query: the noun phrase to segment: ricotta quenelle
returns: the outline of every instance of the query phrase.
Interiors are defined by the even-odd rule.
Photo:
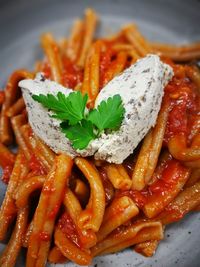
[[[61,85],[57,83],[44,78],[44,76],[39,72],[34,80],[28,79],[20,81],[19,85],[22,89],[23,98],[24,98],[26,106],[28,113],[28,119],[31,126],[35,134],[41,138],[54,152],[59,153],[65,153],[73,157],[77,155],[76,151],[72,148],[71,143],[60,130],[60,121],[49,116],[53,114],[49,110],[45,108],[39,103],[33,100],[32,96],[33,94],[37,95],[42,94],[50,94],[57,95],[58,92],[62,92],[66,95],[74,91],[73,90],[66,88]]]
[[[49,116],[52,113],[31,98],[33,94],[46,94],[50,93],[55,95],[59,92],[69,94],[72,90],[64,87],[52,81],[45,79],[42,74],[38,74],[35,80],[28,79],[20,82],[19,85],[22,89],[23,96],[27,107],[28,115],[30,124],[33,130],[51,149],[57,153],[65,153],[73,157],[78,155],[85,156],[89,156],[94,155],[95,159],[104,160],[118,164],[123,162],[133,151],[149,130],[149,129],[155,125],[164,92],[164,88],[171,79],[173,75],[173,69],[168,65],[163,63],[157,55],[148,55],[131,66],[118,76],[112,79],[100,92],[95,102],[95,108],[99,105],[101,101],[118,94],[121,96],[125,109],[125,115],[119,130],[108,133],[102,133],[98,139],[91,141],[86,149],[75,151],[72,147],[70,142],[61,131],[59,125],[60,121]]]

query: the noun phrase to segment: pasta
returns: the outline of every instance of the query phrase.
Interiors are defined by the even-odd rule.
[[[1,258],[0,262],[1,266],[5,266],[9,267],[10,266],[14,266],[18,255],[20,250],[22,246],[23,238],[27,226],[28,214],[28,206],[26,206],[26,207],[19,210],[17,215],[16,224],[8,244],[6,249],[2,255],[1,254]]]
[[[32,232],[30,236],[28,248],[27,266],[32,266],[36,265],[43,266],[47,259],[50,243],[51,236],[53,232],[53,228],[55,223],[55,219],[63,199],[64,191],[64,186],[67,182],[73,164],[71,158],[61,155],[57,156],[51,170],[47,178],[44,183],[43,189],[42,199],[41,197],[34,216],[33,223],[33,228]],[[51,194],[52,190],[55,194]]]
[[[176,46],[149,41],[142,35],[136,25],[132,24],[126,26],[118,33],[113,36],[94,38],[98,17],[93,9],[87,9],[84,18],[76,20],[68,39],[64,38],[58,42],[51,33],[42,34],[41,43],[45,55],[43,60],[37,62],[33,73],[26,70],[16,70],[9,78],[4,92],[0,92],[0,165],[2,169],[2,181],[8,184],[6,193],[0,209],[0,242],[6,239],[8,231],[13,230],[10,239],[0,258],[0,266],[5,267],[14,267],[22,246],[27,250],[26,267],[44,267],[47,261],[51,263],[61,263],[72,261],[80,265],[90,265],[93,257],[119,251],[131,247],[137,252],[147,257],[153,256],[160,242],[163,238],[166,225],[180,220],[191,211],[200,211],[200,72],[197,66],[190,64],[175,64],[200,59],[200,42],[183,46]],[[163,61],[171,65],[174,71],[174,77],[165,88],[163,100],[156,124],[146,135],[135,151],[120,165],[97,160],[92,157],[71,159],[68,155],[54,153],[33,131],[29,123],[25,104],[18,83],[25,78],[34,78],[37,71],[43,72],[45,77],[88,95],[87,108],[94,108],[95,100],[104,85],[125,69],[149,53],[156,53],[162,56]],[[16,152],[11,151],[9,144],[18,144]]]
[[[76,158],[75,161],[76,164],[83,173],[88,181],[90,185],[91,188],[90,199],[86,209],[80,214],[79,223],[80,228],[86,229],[90,229],[96,232],[98,231],[102,222],[105,208],[105,195],[102,183],[99,175],[98,172],[95,167],[91,163],[86,160],[82,158]]]
[[[48,61],[50,66],[51,71],[52,79],[59,83],[62,83],[62,64],[61,57],[60,53],[59,48],[54,40],[52,35],[50,34],[44,34],[41,39],[41,43],[45,52]]]
[[[83,94],[88,93],[89,98],[88,103],[89,101],[90,106],[93,106],[95,100],[98,94],[99,90],[99,66],[101,47],[101,43],[102,42],[98,41],[92,46],[91,51],[92,52],[88,54],[86,59],[86,63],[84,74],[84,78],[82,88],[82,90],[81,90]]]
[[[163,56],[168,57],[176,61],[181,62],[190,60],[194,59],[199,58],[200,54],[199,50],[200,46],[200,43],[198,42],[190,45],[180,46],[180,47],[173,45],[168,45],[160,43],[153,43],[151,44],[152,48],[154,51],[159,53]]]
[[[110,180],[113,185],[114,188],[117,189],[125,190],[130,189],[132,183],[130,178],[125,169],[122,165],[109,164],[105,166],[105,168],[107,175],[108,179]]]
[[[167,122],[169,107],[168,103],[163,103],[163,105],[161,108],[160,113],[157,119],[157,123],[155,127],[148,133],[144,139],[142,149],[141,147],[140,153],[137,159],[136,165],[133,172],[132,179],[132,188],[138,190],[140,190],[144,188],[151,178],[155,170],[160,152],[162,147],[163,139]]]
[[[13,194],[20,178],[21,169],[23,161],[23,154],[20,152],[19,152],[16,159],[12,172],[4,200],[1,207],[0,212],[0,222],[1,220],[0,229],[0,240],[2,240],[5,238],[7,230],[10,224],[14,219],[17,213],[17,211],[14,199],[13,198]]]
[[[92,250],[93,255],[100,255],[119,251],[120,250],[138,243],[147,241],[148,240],[160,240],[163,238],[163,234],[162,225],[160,222],[138,222],[140,223],[132,224],[124,229],[123,230],[123,226],[121,232],[119,228],[119,232],[115,233],[115,232],[96,245]]]
[[[9,109],[13,104],[17,98],[17,97],[19,93],[18,86],[18,82],[23,79],[28,78],[32,78],[33,76],[32,74],[24,70],[18,70],[12,74],[7,84],[5,91],[5,99],[3,103],[1,111],[0,124],[0,141],[5,144],[11,144],[13,139],[12,132],[9,119],[6,115],[7,109]]]

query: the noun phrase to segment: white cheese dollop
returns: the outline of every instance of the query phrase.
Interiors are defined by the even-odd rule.
[[[118,164],[123,162],[133,151],[149,130],[149,129],[155,125],[164,92],[164,88],[171,79],[173,75],[173,69],[168,65],[163,63],[157,55],[150,55],[138,61],[108,83],[100,92],[95,103],[95,108],[99,105],[101,101],[117,94],[121,96],[125,109],[125,115],[120,129],[109,134],[103,133],[98,139],[91,141],[86,149],[75,151],[72,147],[70,142],[61,131],[59,127],[59,121],[50,117],[48,110],[42,107],[42,105],[32,99],[32,94],[44,94],[51,93],[55,95],[60,91],[68,95],[72,90],[64,87],[54,82],[45,79],[41,74],[37,76],[35,80],[23,80],[18,84],[22,89],[23,96],[27,107],[30,125],[35,133],[50,147],[57,153],[65,153],[73,157],[78,155],[85,156],[89,156],[94,155],[95,159],[104,160]]]
[[[54,118],[50,117],[51,113],[39,103],[33,100],[32,95],[46,94],[44,95],[50,94],[57,95],[58,92],[61,92],[67,95],[73,91],[73,90],[66,88],[61,85],[57,83],[44,78],[44,77],[40,72],[34,80],[28,79],[20,81],[19,85],[22,89],[22,92],[28,113],[28,119],[31,126],[35,134],[41,138],[54,152],[59,153],[65,153],[73,157],[77,155],[76,151],[72,148],[71,143],[60,130],[60,121]]]

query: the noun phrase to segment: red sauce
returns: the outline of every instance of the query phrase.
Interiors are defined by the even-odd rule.
[[[164,140],[164,144],[166,145],[171,137],[177,134],[184,133],[187,137],[191,130],[192,125],[191,121],[194,121],[196,117],[200,111],[200,98],[196,92],[196,88],[194,84],[186,77],[185,71],[185,67],[176,65],[173,65],[173,70],[174,68],[175,75],[170,83],[166,86],[165,90],[165,94],[169,96],[170,101],[171,109],[169,113],[167,125]]]
[[[15,159],[15,155],[8,153],[1,152],[5,154],[3,155],[2,153],[2,156],[0,158],[0,165],[3,169],[7,166],[10,165],[10,166],[14,165]]]
[[[39,239],[43,241],[50,241],[51,240],[51,236],[46,232],[42,231],[44,232],[39,233]]]
[[[180,207],[172,206],[171,202],[165,209],[165,212],[170,213],[170,217],[171,217],[173,222],[175,222],[181,220],[184,216],[186,212],[181,210]]]
[[[117,239],[117,236],[126,231],[127,227],[129,227],[130,224],[131,226],[131,221],[130,221],[125,224],[121,225],[115,229],[114,230],[112,233],[112,236],[115,236]]]
[[[111,60],[113,52],[111,48],[109,47],[107,47],[107,49],[105,51],[101,53],[100,62],[100,88],[102,88],[106,79],[106,72],[109,67],[111,63]]]
[[[3,104],[5,97],[5,92],[4,91],[0,91],[0,105]]]
[[[104,51],[101,52],[100,61],[100,87],[101,89],[108,79],[107,76],[107,71],[111,66],[111,65],[115,60],[117,52],[114,51],[112,47],[113,47],[113,45],[121,43],[126,43],[126,38],[122,35],[120,35],[119,37],[111,41],[105,40],[104,41],[104,46],[105,44]]]
[[[3,174],[1,178],[2,181],[6,184],[8,184],[13,168],[13,165],[7,165],[3,170]]]
[[[105,192],[105,197],[106,205],[108,205],[112,200],[114,196],[114,192],[113,187],[107,176],[106,171],[105,172],[104,168],[100,168],[100,171],[99,169],[101,176],[103,185]]]
[[[28,135],[30,138],[34,136],[34,135],[33,131],[31,127],[30,127],[27,129]]]
[[[66,211],[61,217],[58,222],[58,226],[67,237],[68,238],[75,244],[79,247],[81,248],[81,242],[79,237],[78,232],[74,223],[72,219],[68,213]]]
[[[186,168],[182,166],[180,162],[174,159],[170,158],[170,159],[165,161],[160,167],[161,167],[161,171],[158,175],[153,183],[145,189],[141,191],[134,190],[120,191],[117,192],[117,197],[126,196],[130,197],[139,208],[142,209],[148,202],[152,197],[155,198],[159,195],[163,196],[168,192],[172,190],[173,190],[174,186],[178,183],[180,176],[185,169]]]
[[[174,160],[171,160],[166,162],[165,167],[161,175],[160,179],[156,180],[153,184],[149,186],[149,190],[150,194],[159,193],[161,193],[172,188],[175,183],[176,185],[177,179],[179,176],[179,170],[180,164],[178,161]]]
[[[43,75],[47,78],[51,78],[51,69],[49,64],[45,59],[45,61],[42,65],[42,70],[41,71],[45,74]]]
[[[167,192],[171,191],[178,182],[180,177],[180,175],[181,177],[184,170],[185,172],[185,167],[182,166],[180,162],[174,159],[172,159],[166,162],[163,170],[158,179],[152,184],[148,187],[149,196],[154,195],[163,195]]]
[[[55,188],[53,184],[53,179],[47,179],[49,180],[45,181],[45,186],[44,186],[42,191],[43,193],[49,195],[47,194],[51,194],[55,192]]]
[[[56,206],[55,204],[55,207],[49,212],[48,217],[48,218],[53,219],[55,218],[58,213],[60,206],[58,203]]]
[[[83,81],[83,71],[72,62],[68,59],[66,58],[68,57],[63,57],[63,85],[70,88],[75,88],[76,85]]]
[[[74,88],[79,83],[83,81],[83,70],[81,69],[77,66],[65,56],[63,56],[62,59],[62,65],[63,63],[62,70],[62,80],[63,84],[65,87]],[[45,60],[42,65],[42,69],[41,70],[46,78],[51,78],[52,75],[51,68],[47,60]],[[57,47],[55,47],[57,53]]]
[[[33,154],[32,153],[31,158],[29,161],[29,166],[31,170],[36,174],[34,175],[42,175],[46,174],[46,171],[44,167],[40,162],[38,158]]]

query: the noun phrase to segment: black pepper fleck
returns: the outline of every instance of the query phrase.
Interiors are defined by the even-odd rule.
[[[150,68],[143,70],[142,73],[146,73],[150,72]]]
[[[141,101],[146,102],[146,98],[147,97],[143,96],[141,97]]]
[[[40,81],[43,82],[46,80],[45,76],[41,75]]]
[[[132,99],[126,104],[134,104],[134,99]]]

